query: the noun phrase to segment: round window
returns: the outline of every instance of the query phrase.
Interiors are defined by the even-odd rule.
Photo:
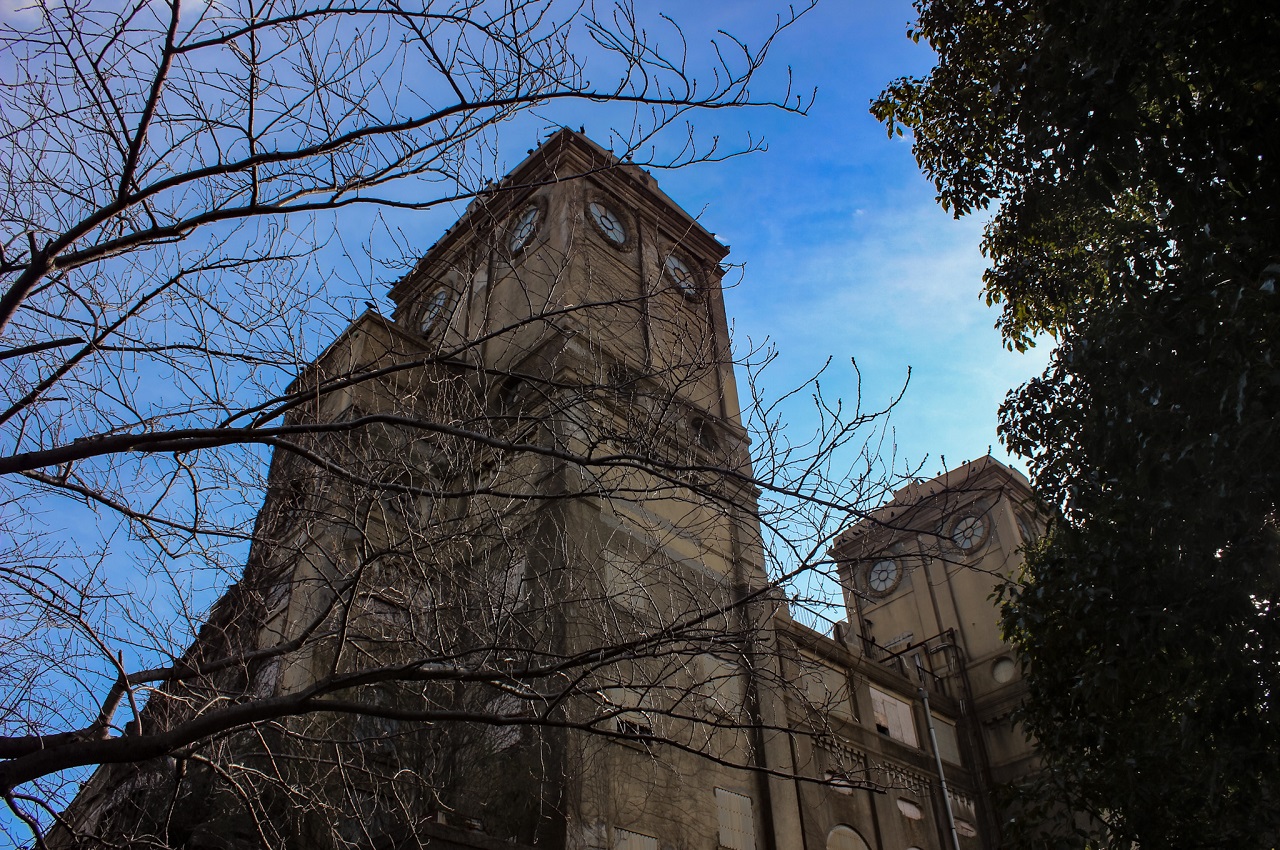
[[[448,306],[451,294],[447,288],[441,287],[433,292],[428,298],[424,308],[420,325],[420,330],[423,335],[430,333],[443,316]]]
[[[522,211],[515,219],[509,231],[508,244],[509,249],[513,254],[517,253],[527,247],[536,231],[540,213],[538,206],[531,204]]]
[[[1016,664],[1012,658],[1006,656],[1002,656],[994,661],[991,668],[991,674],[993,679],[1000,684],[1004,684],[1012,681],[1017,672]]]
[[[873,593],[886,594],[895,587],[900,578],[901,571],[896,561],[889,559],[883,559],[872,564],[867,575],[867,586]]]
[[[707,451],[714,451],[718,449],[719,443],[713,426],[705,420],[700,417],[694,417],[691,421],[691,427],[697,444]]]
[[[952,529],[951,539],[956,546],[965,552],[970,552],[978,548],[985,540],[987,533],[987,524],[984,518],[977,516],[965,516],[956,521]]]
[[[618,214],[602,203],[597,201],[593,201],[588,204],[588,212],[595,225],[610,243],[617,247],[622,247],[627,241],[627,232]]]
[[[679,292],[685,297],[691,299],[695,298],[699,292],[696,278],[688,263],[677,254],[672,253],[667,256],[665,263],[665,271],[670,280],[674,283]]]
[[[1024,542],[1029,543],[1035,541],[1038,536],[1034,529],[1034,525],[1022,513],[1015,513],[1017,525]]]

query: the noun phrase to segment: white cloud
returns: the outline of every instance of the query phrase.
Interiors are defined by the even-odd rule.
[[[989,446],[1003,459],[995,431],[997,409],[1008,390],[1043,370],[1047,350],[1021,356],[1004,350],[994,323],[997,313],[981,301],[981,276],[986,264],[979,250],[982,222],[952,220],[929,201],[903,198],[865,217],[854,216],[843,239],[790,246],[783,258],[763,256],[749,260],[746,282],[729,308],[745,307],[738,315],[739,329],[757,338],[767,331],[783,351],[782,369],[793,381],[831,355],[838,365],[824,387],[848,399],[855,389],[851,370],[838,366],[856,357],[869,405],[882,402],[897,393],[911,368],[911,387],[894,417],[901,455],[914,462],[930,456],[925,472],[938,471],[944,454],[948,466],[985,454]]]

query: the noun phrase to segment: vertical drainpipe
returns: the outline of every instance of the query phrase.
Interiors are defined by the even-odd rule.
[[[916,664],[920,685],[918,689],[918,694],[923,702],[926,721],[938,776],[952,842],[952,850],[961,850],[942,760],[937,742],[935,725],[932,717],[928,694],[925,684],[923,665],[917,657]]]

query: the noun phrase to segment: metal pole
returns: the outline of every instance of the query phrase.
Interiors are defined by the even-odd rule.
[[[941,790],[951,836],[953,850],[961,850],[942,760],[937,742],[935,726],[932,717],[927,690],[925,683],[923,666],[917,656],[916,664],[920,685],[918,689],[918,694],[923,702],[927,726],[940,782]]]

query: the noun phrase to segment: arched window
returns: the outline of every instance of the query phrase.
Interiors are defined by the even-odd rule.
[[[850,827],[842,824],[836,826],[829,832],[826,843],[826,850],[870,850],[869,846],[861,836]]]

